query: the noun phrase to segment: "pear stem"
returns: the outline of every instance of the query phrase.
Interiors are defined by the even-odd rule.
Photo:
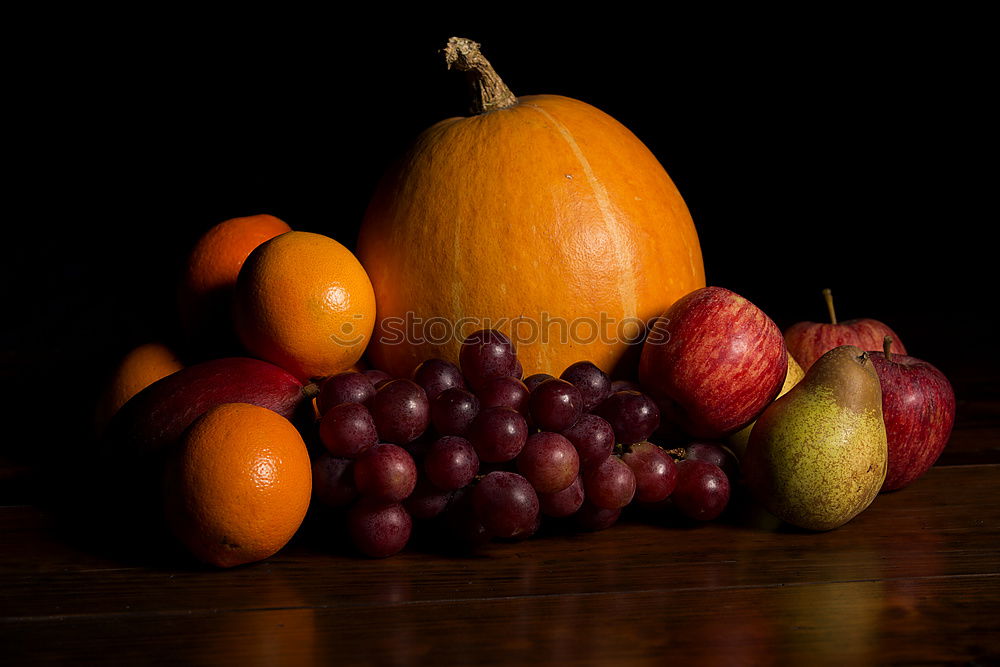
[[[481,53],[479,44],[467,38],[451,37],[443,51],[447,67],[465,72],[473,94],[471,110],[476,115],[512,107],[518,104],[517,98],[505,84],[486,58]]]
[[[884,356],[887,361],[892,361],[892,356],[891,348],[893,341],[891,336],[886,335],[884,338],[883,345]]]
[[[830,288],[825,288],[822,292],[826,303],[831,321],[831,323],[835,325],[837,324],[837,320],[833,302],[832,293]]]

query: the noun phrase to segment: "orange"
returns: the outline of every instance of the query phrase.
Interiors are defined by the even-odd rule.
[[[239,271],[247,257],[260,244],[291,229],[286,223],[272,215],[261,214],[229,219],[214,226],[199,239],[188,257],[179,291],[179,300],[181,323],[189,337],[198,338],[231,334],[231,298]]]
[[[292,538],[305,517],[311,496],[312,474],[309,456],[303,438],[287,419],[268,409],[244,403],[228,403],[212,408],[196,421],[185,434],[180,452],[168,471],[166,485],[167,518],[175,534],[198,559],[222,567],[229,567],[261,560],[275,554]]]
[[[350,367],[360,359],[370,339],[375,320],[375,297],[368,275],[352,253],[334,239],[319,234],[294,231],[278,236],[262,244],[247,259],[238,277],[235,296],[235,320],[237,331],[245,347],[253,354],[282,367],[304,380],[332,375]]]
[[[96,418],[98,433],[102,432],[110,420],[131,397],[154,382],[183,368],[183,365],[172,350],[162,343],[154,342],[141,345],[128,352],[119,363],[98,404]]]

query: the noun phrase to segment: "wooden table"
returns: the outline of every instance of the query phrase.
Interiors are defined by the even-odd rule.
[[[698,527],[634,517],[602,533],[544,534],[521,543],[497,543],[476,557],[447,556],[415,548],[387,560],[362,559],[325,540],[315,526],[271,560],[222,572],[193,566],[169,551],[107,552],[64,525],[58,513],[28,504],[0,507],[3,548],[0,558],[0,642],[4,664],[30,662],[210,663],[228,661],[251,664],[344,663],[398,664],[615,663],[810,664],[1000,662],[1000,407],[991,381],[982,385],[975,400],[960,400],[958,425],[940,464],[910,488],[882,496],[851,524],[827,533],[798,532],[750,509]]]

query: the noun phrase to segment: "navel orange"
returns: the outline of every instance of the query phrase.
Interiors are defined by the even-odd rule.
[[[212,343],[234,338],[231,323],[231,304],[232,294],[240,268],[253,250],[262,243],[291,229],[286,223],[272,215],[261,214],[252,216],[232,218],[217,224],[206,232],[197,242],[187,259],[179,290],[179,302],[181,323],[189,339]]]
[[[183,368],[182,364],[173,350],[158,341],[141,345],[128,352],[119,363],[98,404],[95,422],[98,433],[102,433],[110,420],[131,397],[154,382]]]
[[[175,460],[169,465],[165,485],[167,518],[175,535],[200,560],[223,568],[262,560],[276,553],[292,538],[306,515],[312,491],[312,469],[306,446],[300,434],[287,419],[268,409],[244,403],[230,403],[215,407],[198,419],[185,434]]]
[[[241,270],[237,281],[234,312],[237,331],[243,343],[252,354],[282,367],[304,380],[331,375],[346,369],[358,362],[368,343],[375,323],[375,298],[371,283],[361,264],[347,248],[333,239],[319,234],[295,231],[278,236],[264,243],[251,253]]]

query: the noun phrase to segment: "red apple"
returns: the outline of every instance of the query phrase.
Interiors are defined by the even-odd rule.
[[[888,459],[887,476],[880,491],[890,491],[904,487],[923,475],[936,461],[949,439],[955,416],[955,397],[951,384],[941,371],[929,363],[909,356],[891,353],[893,339],[887,335],[884,340],[884,352],[870,352],[869,357],[879,377],[882,389],[883,409],[888,445]]]
[[[853,345],[864,351],[881,350],[883,338],[890,335],[896,343],[897,352],[906,355],[906,350],[894,332],[885,324],[877,320],[866,318],[838,322],[834,308],[831,291],[825,288],[823,292],[832,323],[804,322],[796,323],[787,329],[784,335],[786,344],[789,351],[805,372],[821,356],[831,349],[844,345]]]
[[[706,287],[687,294],[671,306],[653,325],[642,350],[640,365],[640,385],[658,402],[663,420],[675,423],[685,432],[695,437],[717,439],[736,431],[755,419],[779,393],[787,372],[787,354],[781,331],[767,315],[742,296],[720,287]]]

